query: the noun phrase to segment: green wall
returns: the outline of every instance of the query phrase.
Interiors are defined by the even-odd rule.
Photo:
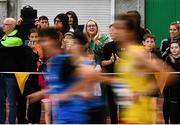
[[[145,24],[146,28],[148,28],[156,37],[157,46],[159,47],[162,39],[165,38],[167,38],[169,35],[169,25],[171,22],[178,21],[180,20],[180,0],[145,0]]]

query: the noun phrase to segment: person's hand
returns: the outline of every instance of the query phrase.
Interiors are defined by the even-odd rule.
[[[34,21],[35,21],[34,25],[37,26],[39,25],[39,19],[35,19]]]
[[[93,40],[96,45],[99,45],[100,44],[99,35],[97,34],[98,35],[94,36]]]
[[[28,46],[32,48],[32,49],[35,48],[35,45],[34,41],[29,41],[28,44]]]
[[[24,19],[20,18],[17,20],[17,25],[20,26],[22,24],[23,20]]]
[[[50,99],[56,102],[61,101],[68,101],[70,97],[69,94],[62,93],[60,94],[53,94],[49,96]]]
[[[110,56],[110,60],[113,64],[114,63],[115,59],[113,52],[111,58]]]
[[[97,46],[98,45],[100,44],[100,40],[94,40],[94,42]]]
[[[120,59],[118,55],[116,53],[115,55],[116,59],[116,63],[120,61]]]
[[[35,42],[31,41],[29,41],[28,46],[31,47],[34,53],[37,53],[36,44]]]
[[[115,53],[116,60],[119,60],[120,59],[118,55],[116,54]]]

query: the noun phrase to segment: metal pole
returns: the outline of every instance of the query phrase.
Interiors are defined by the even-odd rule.
[[[17,12],[18,4],[18,0],[7,0],[7,15],[8,17],[12,17],[17,19]]]

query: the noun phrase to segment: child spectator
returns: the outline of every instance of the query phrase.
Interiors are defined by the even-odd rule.
[[[166,84],[164,91],[164,97],[163,112],[166,125],[167,124],[169,123],[169,119],[171,124],[179,124],[180,122],[180,89],[180,83],[179,85],[180,79],[180,75],[178,74],[179,75],[175,74],[177,75],[177,79],[175,80],[169,85],[167,86]],[[176,72],[179,72],[180,70],[180,45],[178,40],[173,40],[170,44],[170,54],[167,56],[166,61]],[[171,74],[170,77],[175,76]]]
[[[156,58],[152,56],[154,55],[158,57],[161,58],[161,55],[159,51],[158,50],[157,48],[156,50],[156,45],[155,40],[156,40],[154,35],[150,34],[146,34],[143,39],[143,42],[142,42],[145,48],[145,49],[148,53],[149,58],[151,59]]]

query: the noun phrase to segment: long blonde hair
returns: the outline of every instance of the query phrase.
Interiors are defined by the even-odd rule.
[[[85,25],[84,28],[83,32],[86,36],[89,42],[90,40],[91,42],[91,39],[87,31],[87,25],[90,21],[95,23],[97,28],[97,32],[95,36],[94,37],[95,39],[100,40],[102,38],[102,34],[100,33],[100,29],[96,21],[92,19],[89,19]]]

